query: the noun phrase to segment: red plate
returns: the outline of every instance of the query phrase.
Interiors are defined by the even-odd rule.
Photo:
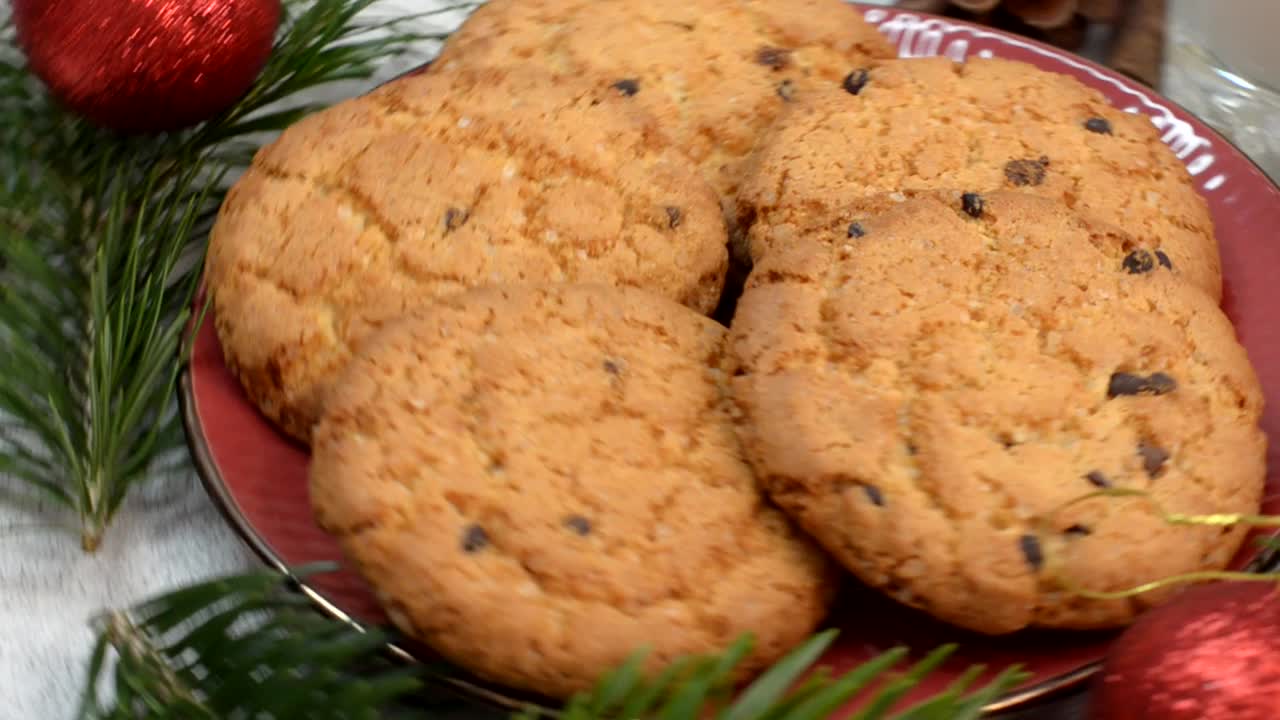
[[[901,56],[946,55],[958,60],[972,56],[1016,59],[1072,76],[1104,93],[1118,107],[1150,116],[1170,146],[1186,164],[1210,206],[1219,234],[1225,279],[1224,304],[1261,377],[1268,405],[1262,424],[1271,439],[1280,438],[1280,325],[1273,317],[1280,302],[1280,244],[1272,235],[1280,225],[1280,190],[1238,150],[1179,107],[1115,73],[1042,44],[960,22],[880,8],[866,8],[865,17],[899,45]],[[196,462],[210,492],[245,539],[266,560],[280,571],[314,561],[335,561],[341,557],[338,546],[313,523],[306,495],[307,451],[290,442],[257,413],[225,366],[211,321],[203,323],[183,383],[184,413]],[[981,638],[940,624],[857,587],[838,605],[831,622],[845,631],[824,660],[837,671],[859,663],[891,647],[905,644],[919,654],[945,642],[960,642],[960,651],[912,697],[936,693],[973,662],[996,668],[1019,662],[1033,674],[1032,680],[988,709],[1010,708],[1081,683],[1095,672],[1113,633],[1026,633],[1000,639]],[[385,618],[363,581],[348,570],[312,579],[303,589],[329,614],[360,623],[383,623]],[[460,676],[441,680],[508,707],[527,698]],[[1268,491],[1263,511],[1280,514],[1280,442],[1273,442],[1268,455]],[[398,645],[392,649],[405,658],[426,656],[421,650]],[[1236,566],[1246,566],[1252,558],[1241,556]]]

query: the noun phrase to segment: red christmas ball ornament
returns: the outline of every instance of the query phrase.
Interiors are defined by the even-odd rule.
[[[1115,642],[1094,685],[1089,716],[1095,720],[1272,720],[1280,717],[1280,586],[1272,582],[1231,582],[1198,586],[1144,615]]]
[[[234,104],[249,88],[269,58],[281,13],[281,0],[13,0],[13,16],[21,46],[34,73],[45,82],[53,96],[72,111],[101,126],[127,132],[174,130],[205,120]]]

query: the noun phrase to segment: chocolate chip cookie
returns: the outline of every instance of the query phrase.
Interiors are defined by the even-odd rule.
[[[1004,59],[973,59],[960,65],[946,58],[923,58],[888,62],[841,83],[831,83],[810,93],[781,119],[760,150],[740,197],[739,213],[748,230],[752,258],[804,229],[809,219],[839,204],[853,208],[861,198],[885,193],[961,189],[980,192],[1004,189],[1055,198],[1072,208],[1122,228],[1144,245],[1167,254],[1175,274],[1206,291],[1216,300],[1221,296],[1221,267],[1211,217],[1205,201],[1197,193],[1186,168],[1163,142],[1148,118],[1116,109],[1099,93],[1068,77]]]
[[[500,683],[561,697],[586,687],[641,646],[650,646],[649,668],[655,670],[684,654],[718,651],[749,630],[758,640],[745,670],[761,668],[804,639],[824,615],[832,592],[828,560],[764,499],[742,454],[732,423],[725,327],[675,303],[634,289],[562,285],[545,287],[485,288],[443,300],[380,333],[351,364],[316,431],[311,476],[312,500],[319,523],[334,534],[379,595],[396,625],[460,665]]]
[[[207,269],[215,320],[228,364],[264,413],[292,435],[306,442],[334,378],[369,333],[413,307],[440,296],[489,283],[596,282],[640,287],[709,313],[718,301],[727,264],[726,233],[717,195],[647,119],[621,99],[601,99],[569,81],[550,82],[544,73],[516,68],[440,72],[408,78],[303,120],[262,151],[229,195],[212,233]]]
[[[603,91],[623,97],[656,117],[664,131],[697,163],[716,190],[728,201],[738,190],[743,164],[759,137],[784,107],[800,98],[812,85],[838,83],[850,73],[876,61],[896,57],[896,49],[850,5],[839,0],[492,0],[477,11],[446,44],[438,61],[444,68],[454,64],[511,66],[530,64],[544,67],[561,77],[584,78]]]
[[[772,498],[861,580],[950,623],[995,635],[1028,627],[1099,628],[1122,624],[1165,594],[1151,593],[1130,601],[1093,601],[1071,592],[1072,587],[1111,592],[1187,571],[1223,568],[1242,543],[1243,530],[1165,524],[1145,498],[1096,498],[1057,513],[1064,504],[1101,488],[1142,489],[1172,513],[1256,513],[1265,477],[1265,439],[1259,427],[1263,393],[1228,320],[1206,293],[1174,277],[1166,251],[1079,216],[1058,201],[1005,190],[995,193],[944,193],[912,199],[852,224],[838,238],[798,236],[769,250],[752,272],[732,327],[732,351],[738,363],[732,388],[744,414],[740,430],[749,458]]]

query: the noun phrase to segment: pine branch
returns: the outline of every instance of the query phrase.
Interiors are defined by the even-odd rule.
[[[151,137],[124,137],[94,128],[60,110],[24,67],[8,17],[0,18],[0,205],[0,363],[0,481],[14,481],[78,517],[83,548],[93,551],[131,487],[145,478],[155,459],[180,446],[181,431],[174,403],[178,359],[200,269],[204,240],[226,188],[225,177],[247,162],[260,142],[318,107],[297,100],[299,93],[345,80],[368,78],[384,61],[435,35],[414,30],[409,18],[382,22],[365,17],[377,0],[287,1],[285,21],[267,66],[245,98],[218,117],[186,131]]]
[[[290,591],[283,578],[263,572],[204,583],[157,598],[129,612],[109,612],[96,621],[99,637],[90,660],[89,678],[79,716],[84,720],[220,720],[238,717],[302,718],[320,720],[373,719],[387,702],[422,686],[409,672],[376,659],[386,637],[378,631],[365,633],[313,613],[304,598]],[[111,703],[102,703],[99,692],[109,686],[115,693]]]
[[[653,680],[646,679],[640,670],[644,655],[641,651],[623,666],[602,678],[593,691],[576,696],[565,707],[562,720],[591,720],[613,718],[646,718],[654,720],[699,720],[714,711],[715,720],[823,720],[877,682],[882,684],[860,707],[854,720],[969,720],[981,716],[982,708],[1027,678],[1018,668],[1008,668],[979,690],[967,692],[985,668],[976,665],[942,693],[891,716],[894,705],[956,651],[954,644],[938,648],[898,677],[892,672],[908,652],[905,648],[895,648],[834,679],[822,667],[798,684],[836,638],[838,631],[830,630],[817,634],[785,656],[733,699],[732,684],[735,668],[751,649],[752,639],[746,635],[721,655],[679,660]],[[531,709],[517,720],[535,720],[539,714]]]
[[[81,720],[271,717],[275,720],[377,718],[392,701],[406,699],[422,687],[413,676],[380,660],[381,632],[362,633],[343,623],[322,618],[278,576],[265,571],[202,584],[161,596],[128,613],[108,613],[98,623],[100,636],[91,661]],[[774,665],[740,693],[733,693],[734,670],[753,646],[748,635],[719,655],[683,658],[654,678],[642,673],[644,650],[601,679],[593,690],[574,697],[563,709],[562,720],[694,720],[713,716],[717,720],[822,720],[876,683],[881,683],[855,716],[859,720],[971,720],[980,716],[983,707],[1027,678],[1014,667],[1003,672],[984,687],[968,692],[983,668],[975,666],[947,690],[894,716],[890,708],[954,652],[955,646],[942,646],[900,674],[894,673],[908,652],[902,648],[892,650],[837,678],[813,667],[837,636],[834,630],[817,634]],[[117,689],[114,705],[100,704],[97,690],[109,685]],[[544,716],[532,707],[515,720],[533,720]],[[403,710],[396,717],[425,718],[430,714]]]

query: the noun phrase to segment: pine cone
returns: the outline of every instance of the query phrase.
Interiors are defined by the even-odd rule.
[[[1005,12],[1029,26],[1045,30],[1060,29],[1070,24],[1079,16],[1089,22],[1112,22],[1120,15],[1122,0],[1003,0],[907,0],[899,0],[898,5],[904,8],[927,12],[942,13],[951,8],[980,18],[998,12]]]
[[[897,0],[897,8],[956,17],[1036,39],[1070,51],[1083,51],[1088,28],[1092,25],[1111,26],[1110,40],[1105,47],[1092,49],[1090,57],[1152,87],[1158,82],[1164,49],[1165,0]]]
[[[947,15],[973,21],[1035,38],[1069,50],[1079,49],[1084,43],[1086,30],[1090,23],[1113,23],[1122,16],[1127,0],[898,0],[897,4],[900,8]]]

